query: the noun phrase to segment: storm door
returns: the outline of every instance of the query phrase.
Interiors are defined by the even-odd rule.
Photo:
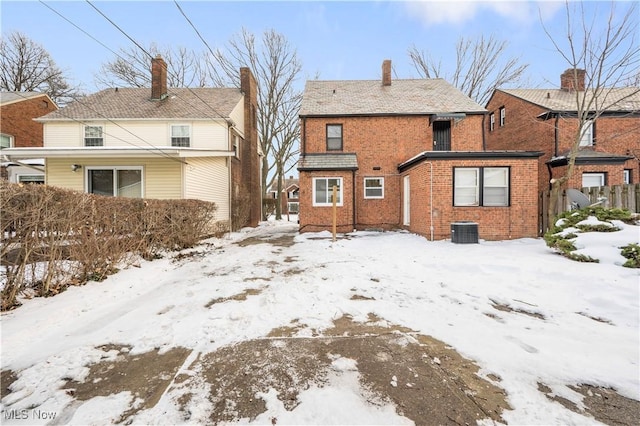
[[[432,123],[433,129],[433,134],[434,142],[433,151],[451,151],[451,121],[435,121]]]

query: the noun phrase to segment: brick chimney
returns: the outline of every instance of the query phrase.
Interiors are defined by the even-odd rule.
[[[155,58],[152,59],[152,68],[151,72],[152,76],[151,99],[154,100],[159,100],[164,99],[167,95],[167,65],[159,53]]]
[[[567,91],[571,91],[575,90],[580,91],[585,91],[585,70],[581,69],[575,69],[571,68],[566,70],[561,74],[560,80],[560,86],[561,90]]]
[[[383,61],[382,66],[382,85],[385,86],[390,86],[391,84],[391,60],[388,60],[388,59]]]

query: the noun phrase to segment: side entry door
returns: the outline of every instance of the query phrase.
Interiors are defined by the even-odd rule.
[[[434,142],[433,151],[451,151],[451,121],[435,121],[432,123],[433,129],[433,134]]]

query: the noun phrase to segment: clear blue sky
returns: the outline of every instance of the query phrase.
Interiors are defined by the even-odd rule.
[[[455,58],[455,43],[460,36],[472,37],[493,35],[509,42],[509,54],[530,65],[527,75],[530,87],[557,87],[560,75],[568,66],[554,49],[541,24],[562,39],[566,19],[563,2],[551,1],[442,1],[361,1],[357,2],[283,1],[189,1],[179,0],[179,4],[212,48],[221,47],[244,27],[258,36],[268,28],[284,34],[292,47],[296,49],[302,61],[305,78],[313,78],[317,72],[321,79],[379,79],[383,59],[392,59],[394,78],[418,78],[406,52],[413,45],[443,61],[443,68]],[[17,29],[45,48],[74,84],[80,84],[87,93],[97,91],[92,78],[102,64],[113,59],[115,55],[37,1],[2,1],[0,5],[2,35]],[[94,5],[144,47],[154,42],[161,46],[182,46],[201,51],[207,49],[172,1],[94,1]],[[132,47],[132,43],[85,1],[47,2],[50,6],[113,50]],[[587,13],[606,21],[612,2],[585,2]],[[617,11],[624,12],[632,3],[621,1],[614,4]]]

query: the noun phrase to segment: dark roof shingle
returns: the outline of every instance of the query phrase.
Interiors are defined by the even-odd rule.
[[[485,113],[485,109],[446,81],[442,79],[409,79],[407,80],[393,80],[391,86],[383,86],[380,80],[323,81],[315,80],[309,80],[306,84],[299,116],[348,115],[420,114],[429,114],[446,112]]]
[[[151,100],[151,90],[147,88],[109,88],[76,101],[57,111],[47,114],[39,119],[44,121],[53,120],[92,120],[117,119],[205,119],[228,118],[234,107],[239,103],[243,95],[238,88],[169,88],[167,98],[160,100]]]
[[[522,99],[540,106],[551,111],[566,112],[575,112],[577,108],[576,92],[558,89],[498,89],[501,91],[508,94]],[[618,88],[604,89],[603,93],[607,96],[600,95],[600,104],[606,106],[609,111],[640,111],[640,90],[636,87],[628,87],[624,88]],[[578,97],[584,97],[584,92],[577,92]],[[587,94],[587,100],[591,95],[591,90]]]

